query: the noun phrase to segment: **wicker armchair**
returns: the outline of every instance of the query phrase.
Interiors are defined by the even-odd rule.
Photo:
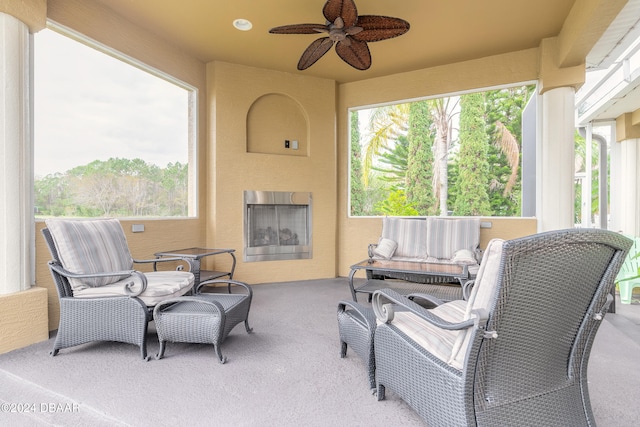
[[[142,358],[148,361],[146,345],[147,326],[152,317],[153,307],[161,301],[182,295],[190,291],[194,283],[193,273],[185,271],[157,271],[142,273],[133,269],[134,263],[155,263],[170,261],[179,261],[179,257],[148,260],[134,260],[129,252],[125,236],[119,221],[114,219],[84,220],[68,220],[53,219],[45,221],[48,227],[42,230],[53,259],[48,264],[58,292],[60,307],[60,322],[51,355],[55,356],[62,349],[94,341],[115,341],[139,345]]]
[[[374,293],[373,307],[380,322],[375,333],[375,355],[378,400],[384,400],[386,389],[390,389],[408,403],[430,426],[506,426],[539,426],[543,425],[582,426],[595,424],[590,403],[587,382],[587,364],[595,335],[612,299],[611,292],[616,275],[631,245],[630,240],[616,233],[602,230],[572,229],[543,233],[509,241],[493,240],[487,247],[476,281],[468,301],[455,301],[441,304],[433,299],[434,309],[425,309],[408,298],[387,289]]]

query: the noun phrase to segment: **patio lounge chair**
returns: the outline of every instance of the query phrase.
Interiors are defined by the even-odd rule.
[[[571,229],[544,233],[508,241],[492,240],[486,249],[475,284],[468,301],[459,300],[441,304],[434,300],[435,308],[425,309],[406,297],[386,289],[374,293],[373,306],[379,321],[374,340],[378,400],[385,399],[385,389],[392,390],[410,405],[429,425],[438,426],[576,426],[595,425],[587,385],[587,366],[593,340],[610,302],[614,280],[631,244],[630,240],[616,233],[602,230]],[[429,302],[429,296],[415,296]]]
[[[620,300],[622,304],[630,304],[632,300],[633,288],[640,288],[640,237],[631,237],[634,243],[627,256],[616,278],[616,284],[619,286]]]
[[[146,336],[148,323],[151,319],[154,306],[162,301],[185,294],[192,289],[194,282],[193,273],[184,271],[157,271],[142,273],[133,269],[134,263],[156,263],[181,260],[177,258],[168,258],[148,260],[134,260],[130,254],[125,235],[117,219],[73,220],[50,219],[46,221],[47,227],[42,231],[53,258],[48,264],[58,291],[60,306],[60,321],[51,356],[55,356],[62,349],[94,341],[114,341],[134,344],[140,347],[141,357],[147,361]]]

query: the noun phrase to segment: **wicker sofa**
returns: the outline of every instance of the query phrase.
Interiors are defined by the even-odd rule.
[[[477,272],[482,255],[479,245],[480,237],[480,219],[475,217],[462,218],[440,217],[421,217],[411,218],[385,217],[383,220],[382,233],[377,243],[369,245],[369,257],[375,259],[431,263],[444,263],[465,264],[469,266],[469,271],[473,276]],[[419,278],[408,277],[404,276],[400,277],[385,274],[385,276],[407,280],[418,280]],[[367,275],[369,279],[381,279],[373,272],[368,270]],[[439,281],[447,281],[446,277]]]

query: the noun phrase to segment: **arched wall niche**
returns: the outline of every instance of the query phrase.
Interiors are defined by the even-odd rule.
[[[270,93],[257,98],[248,110],[247,117],[247,152],[299,156],[308,156],[309,126],[307,116],[299,103],[291,97],[284,94]]]

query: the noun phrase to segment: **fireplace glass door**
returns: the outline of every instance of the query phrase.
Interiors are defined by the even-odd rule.
[[[248,196],[245,191],[245,261],[256,261],[277,260],[311,258],[311,216],[310,195],[306,200],[306,204],[300,204],[300,197],[283,197],[282,195],[301,193],[275,193],[275,196],[259,197]]]
[[[249,229],[249,246],[254,247],[275,245],[280,246],[285,246],[308,245],[307,218],[308,206],[266,205],[249,205],[249,221],[251,225]]]

